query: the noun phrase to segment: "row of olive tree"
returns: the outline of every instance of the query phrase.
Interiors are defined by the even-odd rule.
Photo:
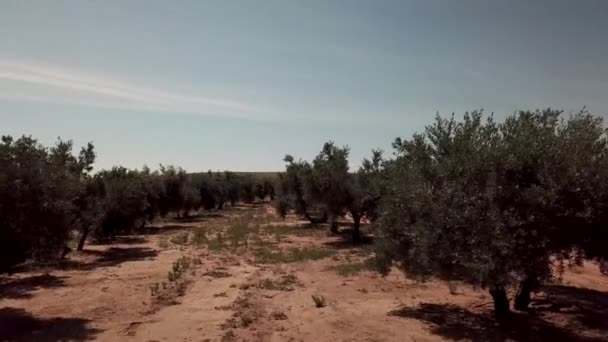
[[[181,168],[160,166],[160,170],[152,171],[146,167],[141,170],[130,170],[123,167],[116,167],[91,175],[95,155],[92,143],[81,150],[78,156],[73,155],[71,142],[58,141],[54,147],[46,148],[30,137],[25,137],[15,140],[3,136],[0,146],[0,272],[8,270],[11,266],[29,259],[35,261],[59,259],[69,250],[65,245],[74,237],[78,238],[77,249],[82,250],[88,237],[98,240],[114,240],[118,234],[129,232],[142,227],[154,218],[174,213],[180,218],[200,209],[223,209],[226,203],[251,202],[258,198],[274,197],[274,187],[270,179],[257,179],[252,176],[226,172],[188,174]]]
[[[491,116],[484,120],[481,112],[466,113],[462,121],[439,118],[423,132],[407,140],[397,139],[394,144],[396,158],[385,164],[386,178],[377,246],[377,259],[383,271],[387,273],[394,264],[408,274],[422,280],[431,277],[459,280],[488,289],[494,300],[495,315],[500,319],[511,311],[507,291],[516,288],[515,309],[526,310],[530,301],[530,293],[549,280],[558,277],[569,262],[579,262],[584,258],[601,258],[607,256],[605,245],[608,235],[608,152],[606,131],[602,119],[585,112],[564,119],[561,112],[549,109],[542,111],[522,111],[508,117],[501,123],[495,122]]]
[[[516,288],[515,309],[527,310],[532,292],[547,281],[559,277],[567,263],[578,263],[585,258],[605,259],[608,255],[605,245],[608,235],[608,141],[602,119],[584,111],[564,119],[561,111],[548,109],[543,111],[522,111],[508,117],[501,123],[495,122],[492,116],[484,120],[482,112],[467,113],[462,120],[439,118],[422,132],[407,140],[395,139],[395,159],[383,160],[380,151],[374,151],[371,160],[364,160],[359,171],[349,173],[348,162],[349,149],[328,141],[312,163],[285,156],[286,172],[279,176],[276,210],[284,216],[291,210],[314,223],[332,222],[330,228],[335,232],[337,218],[348,212],[354,222],[353,239],[358,241],[360,219],[365,218],[374,221],[379,218],[375,233],[376,261],[380,271],[386,273],[395,265],[411,276],[421,280],[433,277],[462,281],[488,289],[493,298],[497,317],[504,317],[511,311],[507,291]]]

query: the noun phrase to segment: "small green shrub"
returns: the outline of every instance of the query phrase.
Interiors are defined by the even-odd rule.
[[[271,313],[271,317],[275,320],[286,320],[288,319],[287,315],[283,312],[276,311]]]
[[[249,232],[249,224],[252,218],[252,214],[248,214],[244,216],[237,219],[228,227],[227,231],[228,239],[230,242],[231,247],[235,248],[240,246],[244,244],[246,245]]]
[[[188,244],[189,237],[189,233],[185,232],[187,233],[183,233],[176,235],[170,239],[170,241],[172,244],[179,245],[184,245]]]
[[[267,263],[271,264],[276,263],[285,263],[300,262],[308,260],[318,260],[330,256],[336,252],[323,248],[309,247],[311,248],[291,248],[286,252],[280,251],[274,252],[267,248],[259,248],[255,250],[256,260],[260,263]]]
[[[324,297],[320,295],[319,296],[315,295],[310,296],[312,297],[314,303],[317,308],[321,308],[326,306],[326,301]]]
[[[215,239],[209,241],[207,245],[209,251],[218,252],[222,251],[227,245],[221,232],[218,232],[215,238]]]
[[[211,270],[213,271],[209,271],[203,274],[205,276],[209,276],[213,278],[224,278],[231,277],[231,274],[221,270]]]
[[[166,239],[162,239],[160,240],[159,240],[158,244],[159,248],[164,249],[170,248],[168,247],[170,246]]]
[[[315,235],[323,232],[326,230],[321,226],[312,226],[314,225],[307,226],[302,226],[280,225],[269,225],[264,227],[265,231],[270,234],[274,235],[279,241],[282,236],[290,235],[303,236]]]
[[[292,274],[283,276],[281,278],[274,280],[266,278],[258,283],[257,287],[261,289],[276,291],[294,291],[294,285],[298,284],[298,280],[296,276]]]
[[[171,283],[177,280],[190,268],[191,264],[191,259],[187,257],[182,257],[175,261],[172,266],[172,270],[168,272],[168,279]]]
[[[208,243],[209,242],[205,230],[201,228],[194,231],[194,234],[193,234],[191,243],[195,245],[203,245]]]

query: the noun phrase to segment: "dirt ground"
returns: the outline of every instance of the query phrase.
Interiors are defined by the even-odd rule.
[[[0,341],[293,341],[428,341],[451,340],[496,341],[608,341],[608,277],[601,275],[596,265],[589,263],[567,270],[561,283],[548,286],[535,295],[530,313],[516,313],[508,323],[497,325],[492,317],[490,298],[485,291],[459,284],[436,281],[417,283],[395,270],[385,278],[369,270],[365,262],[371,252],[368,244],[353,246],[347,236],[328,235],[326,227],[309,226],[290,217],[285,221],[276,217],[267,205],[245,206],[156,223],[146,228],[144,234],[121,237],[112,245],[87,245],[84,252],[72,252],[59,268],[24,272],[0,279]]]

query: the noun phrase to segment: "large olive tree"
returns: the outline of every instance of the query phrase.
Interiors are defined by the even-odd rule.
[[[589,179],[605,179],[597,165],[605,153],[606,147],[601,120],[584,113],[563,120],[559,111],[545,110],[532,112],[517,112],[498,125],[491,117],[484,121],[481,112],[466,113],[462,121],[439,118],[422,133],[414,135],[411,140],[395,140],[397,156],[387,167],[388,173],[377,246],[377,258],[382,270],[387,273],[393,263],[410,275],[422,279],[433,276],[464,281],[488,289],[493,297],[496,317],[505,317],[510,309],[506,290],[517,286],[516,308],[525,309],[529,302],[530,292],[561,270],[555,263],[562,265],[585,239],[581,229],[592,229],[594,205],[589,202],[589,191],[583,191],[583,184],[590,186]]]

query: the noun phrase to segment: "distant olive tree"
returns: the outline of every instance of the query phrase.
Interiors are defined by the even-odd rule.
[[[331,141],[326,143],[311,164],[304,161],[296,161],[289,155],[284,158],[287,164],[285,173],[280,175],[279,184],[279,195],[275,203],[278,212],[284,216],[291,208],[298,214],[303,216],[313,223],[324,222],[331,217],[330,229],[333,233],[338,233],[337,219],[347,213],[351,215],[353,222],[352,237],[355,242],[360,241],[360,224],[363,217],[374,221],[378,216],[378,205],[381,195],[381,178],[383,174],[383,160],[381,151],[373,151],[371,160],[365,159],[361,168],[355,173],[349,172],[348,158],[350,150],[348,146],[338,147]],[[317,219],[309,215],[313,208],[322,213],[322,219]]]

